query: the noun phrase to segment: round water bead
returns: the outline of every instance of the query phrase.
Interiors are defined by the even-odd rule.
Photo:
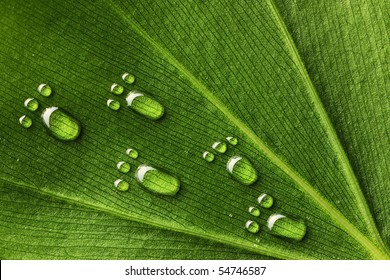
[[[137,150],[130,148],[126,150],[126,153],[130,158],[137,159],[139,155]]]
[[[129,183],[121,179],[117,179],[114,183],[114,186],[120,191],[127,191],[129,188]]]
[[[38,85],[38,92],[43,96],[47,97],[51,95],[52,93],[52,88],[47,84],[43,84],[45,83]]]
[[[128,173],[130,171],[130,167],[131,168],[129,163],[122,161],[121,161],[117,163],[117,168],[120,172],[124,173]]]
[[[205,159],[207,162],[211,162],[214,161],[215,156],[214,155],[214,154],[207,151],[205,151],[202,156],[204,160]]]
[[[257,199],[257,201],[261,207],[265,208],[269,208],[272,207],[273,203],[273,197],[265,193],[262,193]]]
[[[23,115],[23,116],[19,118],[19,122],[24,128],[28,128],[31,127],[32,123],[32,119],[29,117],[25,115]]]
[[[113,84],[112,85],[110,89],[111,92],[118,95],[122,94],[124,91],[124,87],[115,83]]]
[[[221,141],[217,141],[213,143],[212,147],[216,152],[221,153],[221,154],[226,152],[227,150],[227,146],[225,142]]]
[[[115,110],[119,110],[121,105],[120,106],[120,102],[113,99],[108,99],[107,102],[107,106],[111,109],[117,111]]]
[[[126,72],[126,74],[125,72],[122,76],[122,80],[128,84],[133,84],[135,81],[135,76]]]
[[[227,165],[227,171],[231,174],[233,178],[245,185],[250,185],[256,182],[258,177],[256,171],[249,160],[243,157],[239,156],[233,156],[228,160]]]
[[[254,221],[250,220],[248,220],[245,225],[245,227],[249,232],[253,233],[257,233],[260,229],[260,227],[258,223]]]
[[[39,106],[39,102],[34,98],[29,98],[25,100],[24,105],[27,109],[31,111],[35,111],[37,110]]]
[[[234,146],[238,144],[238,139],[236,137],[228,136],[230,137],[226,137],[226,139],[230,144]]]
[[[260,210],[256,207],[249,207],[248,210],[248,212],[252,215],[257,217],[260,216]]]

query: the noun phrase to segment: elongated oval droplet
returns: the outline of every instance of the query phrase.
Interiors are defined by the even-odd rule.
[[[120,105],[121,106],[119,101],[112,99],[108,99],[107,101],[107,105],[110,109],[115,110],[115,111],[120,109]]]
[[[117,163],[117,168],[120,172],[124,173],[128,173],[129,172],[131,167],[129,163],[122,161],[121,161]]]
[[[45,125],[48,129],[50,131],[51,135],[60,140],[67,141],[71,141],[77,139],[81,131],[81,127],[77,120],[72,117],[57,107],[49,107],[44,110],[42,114],[42,118]]]
[[[230,137],[226,137],[226,139],[230,144],[234,146],[238,144],[238,139],[236,137],[228,136]]]
[[[166,195],[173,196],[179,191],[180,187],[180,183],[178,179],[166,173],[156,169],[148,165],[144,164],[138,167],[135,174],[138,182],[143,186],[149,190],[156,193]]]
[[[221,141],[217,141],[213,143],[212,147],[216,152],[221,153],[221,154],[226,152],[227,150],[227,146],[225,142]]]
[[[24,128],[28,128],[31,127],[32,123],[32,119],[29,117],[25,115],[23,115],[23,116],[19,118],[19,122]]]
[[[115,83],[113,84],[112,85],[110,89],[111,92],[118,95],[122,94],[124,91],[124,87]]]
[[[127,191],[129,188],[129,183],[121,179],[117,179],[114,183],[115,188],[116,188],[120,191]]]
[[[273,203],[273,197],[265,193],[262,193],[257,199],[257,201],[261,207],[265,208],[269,208],[272,207]]]
[[[24,105],[27,109],[31,111],[35,111],[37,110],[39,106],[39,102],[34,98],[29,98],[25,100]]]
[[[267,226],[271,234],[299,241],[302,240],[306,233],[306,226],[304,222],[300,220],[291,219],[281,214],[276,213],[271,215],[270,215],[267,222]]]
[[[126,150],[126,153],[130,158],[137,159],[139,155],[137,150],[130,148]]]
[[[135,76],[130,74],[126,72],[126,74],[125,72],[122,76],[122,80],[126,83],[129,84],[133,84],[135,81]]]
[[[260,227],[258,223],[254,221],[250,220],[248,220],[245,225],[245,228],[251,233],[257,233],[259,231]]]
[[[38,86],[38,92],[43,96],[47,97],[51,95],[52,94],[52,90],[50,86],[46,84],[43,83]]]
[[[126,99],[128,106],[135,111],[144,116],[150,119],[155,120],[160,119],[164,114],[164,107],[158,102],[154,99],[148,96],[143,93],[136,91],[130,91]]]
[[[227,165],[227,170],[232,176],[234,178],[241,183],[245,185],[250,185],[257,181],[258,176],[256,171],[249,160],[243,157],[239,156],[233,156],[228,160]]]
[[[214,154],[207,151],[205,151],[202,156],[204,160],[205,159],[207,162],[211,162],[214,161],[215,156],[214,155]]]
[[[256,207],[249,207],[248,210],[248,212],[252,215],[257,217],[260,216],[260,210]]]

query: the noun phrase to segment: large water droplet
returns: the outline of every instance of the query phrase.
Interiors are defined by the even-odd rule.
[[[129,163],[122,161],[121,161],[117,163],[117,168],[120,172],[124,173],[128,173],[130,171],[130,167],[131,168]]]
[[[130,157],[134,159],[137,159],[139,155],[137,150],[130,148],[126,150],[126,154]]]
[[[39,102],[35,99],[33,98],[29,98],[25,100],[24,105],[28,110],[32,111],[36,111],[38,108],[39,106]]]
[[[216,152],[221,153],[225,153],[227,150],[227,146],[225,142],[219,141],[217,141],[213,143],[212,147]]]
[[[211,162],[213,161],[215,157],[214,154],[207,151],[205,151],[202,156],[204,160],[205,159],[207,162]]]
[[[258,208],[254,207],[249,207],[248,210],[249,213],[254,216],[258,217],[260,214],[260,210]]]
[[[238,139],[234,137],[230,136],[228,137],[226,137],[226,139],[230,144],[234,146],[238,144]]]
[[[160,194],[173,196],[179,191],[180,187],[180,183],[178,179],[168,174],[154,168],[145,164],[138,166],[135,174],[137,179],[140,184],[149,190],[156,193]]]
[[[77,139],[81,131],[81,127],[79,123],[72,117],[57,107],[49,107],[44,110],[42,114],[42,118],[44,123],[54,137],[60,140],[67,141],[71,141]]]
[[[38,87],[38,92],[42,95],[46,97],[50,96],[52,94],[52,90],[50,86],[46,84],[40,84]]]
[[[115,83],[113,84],[112,85],[110,89],[111,92],[118,95],[122,94],[124,91],[124,87],[119,85]]]
[[[23,115],[23,116],[19,118],[19,122],[24,128],[28,128],[31,127],[32,123],[32,119],[29,117],[25,115]]]
[[[114,183],[114,186],[120,191],[127,191],[129,188],[129,183],[121,179],[117,179]]]
[[[276,213],[269,216],[267,223],[268,228],[271,234],[296,240],[298,241],[302,240],[306,233],[306,226],[304,222],[300,220],[294,220],[280,214]]]
[[[147,96],[143,93],[136,91],[130,91],[126,99],[128,106],[135,111],[144,116],[150,119],[155,120],[160,119],[164,114],[164,107],[158,102],[152,98],[148,96]]]
[[[107,105],[110,109],[115,110],[115,111],[120,109],[120,102],[113,99],[108,99],[107,101]]]
[[[254,221],[250,220],[248,220],[245,225],[245,227],[249,232],[253,233],[257,233],[259,231],[260,227],[258,223]]]
[[[124,73],[122,76],[122,80],[126,82],[128,84],[133,84],[135,81],[135,76],[128,73]]]
[[[257,199],[257,201],[261,207],[265,208],[269,208],[272,207],[273,203],[273,197],[265,193],[262,193]]]
[[[227,171],[238,181],[245,185],[250,185],[257,181],[257,173],[256,171],[248,159],[245,158],[240,156],[233,156],[228,160],[227,165]]]

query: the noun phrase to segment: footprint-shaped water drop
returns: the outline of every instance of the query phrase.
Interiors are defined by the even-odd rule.
[[[135,81],[135,76],[126,72],[126,74],[125,72],[122,76],[122,80],[126,83],[129,84],[133,84]]]
[[[131,167],[130,164],[124,161],[121,161],[117,163],[117,168],[120,172],[124,173],[128,173],[129,172]]]
[[[29,98],[25,100],[24,105],[27,109],[31,111],[35,111],[37,110],[39,106],[39,102],[34,98]]]
[[[38,86],[38,92],[43,96],[47,97],[51,95],[52,93],[52,88],[48,85],[43,83]]]
[[[207,162],[211,162],[214,161],[215,156],[214,155],[214,154],[207,151],[205,151],[202,156],[204,160],[205,159]]]
[[[256,182],[257,178],[258,178],[256,170],[254,168],[249,160],[243,157],[239,156],[233,156],[228,160],[227,165],[227,170],[232,176],[234,178],[241,183],[245,185],[250,185]]]
[[[291,219],[281,214],[276,213],[269,216],[267,223],[268,228],[271,234],[299,241],[302,240],[306,233],[306,224],[302,221]]]
[[[160,119],[164,114],[164,108],[159,102],[143,93],[136,91],[130,91],[126,99],[128,106],[135,111],[144,116],[150,119],[155,120]]]
[[[230,144],[234,146],[238,144],[238,139],[236,137],[228,136],[230,137],[226,137],[226,139]]]
[[[138,151],[134,149],[130,148],[126,150],[126,154],[131,158],[133,159],[137,159],[139,155]]]
[[[249,207],[248,210],[248,212],[252,215],[257,217],[260,216],[260,210],[256,207]]]
[[[124,87],[115,83],[113,84],[112,85],[110,89],[111,92],[118,95],[122,94],[124,91]]]
[[[261,207],[265,208],[269,208],[272,207],[273,203],[273,197],[265,193],[262,193],[257,199],[257,201]]]
[[[44,110],[42,114],[42,118],[45,125],[54,137],[60,140],[67,141],[71,141],[77,139],[79,136],[81,131],[81,127],[77,120],[72,117],[57,107],[49,107]]]
[[[178,179],[162,171],[155,169],[155,168],[145,164],[138,166],[135,174],[138,182],[143,186],[149,190],[156,193],[166,195],[173,196],[179,191],[180,187],[180,183]]]
[[[120,105],[121,106],[119,101],[112,99],[108,99],[107,101],[107,105],[110,109],[115,110],[115,111],[120,109]]]
[[[227,146],[225,142],[221,141],[217,141],[213,143],[212,148],[217,152],[222,154],[226,152],[227,150]]]
[[[129,183],[121,179],[117,179],[114,183],[115,188],[120,191],[127,191],[129,188]]]
[[[19,118],[19,122],[24,128],[28,128],[31,127],[32,123],[32,119],[29,117],[25,115],[23,115],[23,116]]]
[[[258,223],[254,221],[250,220],[248,220],[245,225],[245,228],[251,233],[257,233],[260,229],[260,227]]]

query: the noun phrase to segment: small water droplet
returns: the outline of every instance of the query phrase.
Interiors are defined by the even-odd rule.
[[[205,159],[207,162],[211,162],[213,161],[215,157],[214,154],[207,151],[205,151],[202,156],[204,160]]]
[[[112,99],[108,99],[107,101],[107,105],[110,109],[115,110],[119,110],[120,106],[121,106],[119,101]]]
[[[114,186],[120,191],[127,191],[129,188],[129,183],[121,179],[117,179],[114,183]]]
[[[24,105],[28,110],[32,111],[36,111],[38,108],[39,106],[39,102],[35,99],[33,98],[29,98],[25,100]]]
[[[238,144],[238,139],[236,137],[228,136],[230,137],[226,137],[226,139],[230,144],[234,146]]]
[[[81,131],[81,127],[77,120],[72,117],[57,107],[49,107],[44,110],[42,114],[42,118],[44,123],[54,137],[60,140],[67,141],[71,141],[77,139]]]
[[[121,161],[117,163],[117,168],[120,172],[124,173],[128,173],[130,171],[130,167],[131,168],[129,163],[122,161]]]
[[[28,128],[31,127],[32,123],[32,119],[29,117],[25,115],[23,115],[23,116],[19,118],[19,122],[24,128]]]
[[[270,215],[268,219],[267,224],[269,230],[271,234],[292,239],[299,241],[302,240],[306,233],[306,227],[305,223],[301,220],[294,220],[287,217],[277,213],[273,213],[275,214]]]
[[[126,154],[130,157],[134,159],[137,159],[139,155],[137,150],[130,148],[126,150]]]
[[[130,74],[126,72],[126,74],[125,72],[122,76],[122,80],[128,84],[133,84],[135,81],[135,76]]]
[[[231,218],[234,216],[230,213],[228,216]]]
[[[227,150],[227,146],[225,142],[219,141],[217,141],[213,143],[212,148],[219,153],[225,153]]]
[[[124,87],[115,83],[113,84],[112,85],[110,89],[111,92],[118,95],[122,94],[124,91]]]
[[[46,84],[43,83],[38,86],[38,92],[43,96],[47,97],[51,95],[52,94],[52,90],[50,86]]]
[[[262,193],[257,199],[257,201],[261,207],[265,208],[269,208],[272,207],[273,203],[273,197],[265,193]]]
[[[258,223],[254,221],[250,220],[248,220],[245,225],[245,227],[249,232],[253,233],[257,233],[259,231],[260,227]]]
[[[136,91],[130,91],[127,97],[126,98],[127,103],[130,108],[142,115],[150,119],[155,120],[160,119],[164,114],[164,107],[158,102],[152,98],[148,96],[143,93]]]
[[[249,207],[248,210],[248,212],[252,215],[257,217],[260,216],[260,210],[258,208],[254,207]]]
[[[178,179],[168,174],[154,168],[145,164],[138,166],[135,174],[137,179],[140,184],[149,190],[156,193],[160,194],[173,196],[179,191],[180,187],[180,183]]]
[[[248,159],[245,158],[240,156],[233,156],[228,160],[227,165],[227,171],[238,181],[245,185],[250,185],[257,181],[258,176],[256,171]]]

